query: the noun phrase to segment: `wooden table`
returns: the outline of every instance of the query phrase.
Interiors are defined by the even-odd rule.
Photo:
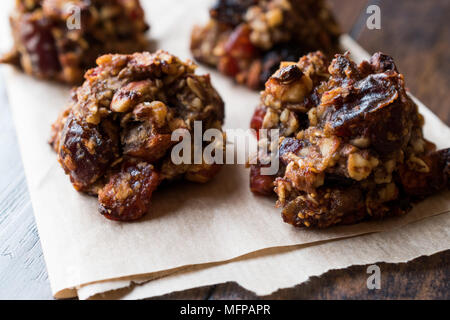
[[[405,75],[407,87],[447,124],[450,124],[450,95],[446,92],[450,87],[450,23],[447,19],[450,15],[450,0],[421,1],[417,0],[386,0],[382,1],[350,0],[331,0],[333,7],[344,31],[348,33],[370,52],[382,51],[395,57],[399,70]],[[0,82],[0,248],[0,299],[52,299],[44,260],[34,219],[14,130],[3,83]],[[366,289],[366,266],[354,266],[346,269],[332,271],[291,289],[282,290],[264,298],[279,299],[393,299],[414,298],[423,299],[450,299],[450,250],[428,257],[422,257],[406,264],[378,264],[382,271],[382,290],[370,290]],[[170,299],[254,299],[260,298],[233,283],[227,283],[170,294],[159,298]],[[367,16],[366,9],[369,4],[377,4],[381,9],[381,30],[368,30],[366,26]]]

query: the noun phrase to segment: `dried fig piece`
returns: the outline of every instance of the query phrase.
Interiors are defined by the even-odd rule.
[[[94,183],[105,174],[111,164],[119,156],[119,144],[118,140],[117,129],[113,123],[106,119],[100,126],[96,126],[89,124],[82,120],[78,119],[72,114],[67,120],[61,134],[60,146],[58,152],[58,159],[67,174],[69,174],[74,187],[79,191],[85,191]]]

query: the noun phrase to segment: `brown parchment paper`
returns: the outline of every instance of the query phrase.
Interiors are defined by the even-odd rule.
[[[371,222],[319,231],[295,229],[283,223],[278,209],[274,209],[274,200],[256,197],[251,194],[248,187],[248,171],[242,166],[225,166],[215,180],[206,185],[183,183],[164,188],[154,194],[151,212],[142,220],[132,223],[120,223],[106,220],[97,211],[97,200],[76,192],[56,161],[56,157],[47,144],[51,124],[68,101],[68,88],[54,83],[36,80],[6,66],[4,71],[10,103],[15,123],[29,189],[53,293],[58,298],[76,296],[76,289],[83,285],[117,278],[126,279],[133,276],[158,277],[183,267],[228,260],[262,249],[309,244],[395,228],[450,210],[449,193],[440,194],[417,205],[411,213],[404,217],[391,219],[381,222]],[[193,24],[204,21],[211,1],[144,1],[147,15],[152,26],[151,37],[157,41],[157,47],[171,52],[184,59],[189,58],[189,34]],[[230,80],[211,70],[200,67],[198,73],[210,72],[214,84],[226,102],[226,128],[247,128],[254,108],[258,101],[258,94],[233,84]],[[450,129],[421,104],[420,108],[426,119],[425,136],[442,147],[448,147]],[[347,37],[343,37],[344,44],[361,59],[360,49]]]
[[[270,294],[282,288],[289,288],[308,280],[311,276],[319,276],[326,271],[344,268],[354,265],[362,265],[383,262],[395,263],[406,262],[415,258],[419,255],[430,255],[448,249],[450,245],[450,212],[407,225],[399,229],[378,233],[369,234],[347,239],[341,239],[313,245],[308,245],[262,250],[228,262],[191,267],[168,276],[155,279],[148,279],[142,278],[131,281],[120,280],[88,285],[83,287],[78,290],[79,299],[143,299],[192,288],[228,282],[236,282],[245,288],[261,296]],[[381,288],[383,289],[384,274],[381,267]],[[362,281],[361,286],[365,289],[366,283]]]

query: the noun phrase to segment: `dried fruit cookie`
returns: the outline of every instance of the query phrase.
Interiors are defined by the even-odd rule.
[[[280,133],[279,150],[280,169],[276,175],[264,176],[260,173],[261,165],[257,164],[252,167],[250,181],[251,188],[254,193],[265,195],[276,193],[284,221],[297,226],[326,227],[337,224],[347,224],[370,218],[382,218],[389,215],[404,214],[411,208],[411,203],[449,187],[450,161],[450,149],[436,151],[435,145],[423,138],[422,128],[424,121],[417,106],[407,94],[403,75],[399,73],[392,58],[381,53],[374,54],[369,61],[356,65],[347,54],[337,55],[330,64],[322,53],[314,52],[303,57],[296,63],[282,63],[280,69],[273,74],[261,95],[261,104],[255,112],[251,125],[255,129],[278,129]]]
[[[191,51],[197,60],[215,67],[225,74],[234,78],[237,82],[242,83],[253,89],[263,88],[265,82],[277,69],[281,61],[296,61],[303,55],[312,51],[321,50],[331,55],[339,51],[338,42],[340,32],[336,22],[324,0],[217,0],[216,4],[210,11],[211,20],[204,26],[198,26],[194,28],[191,38]]]
[[[224,117],[224,103],[211,84],[209,75],[195,75],[196,66],[190,61],[184,62],[164,51],[153,54],[147,52],[130,55],[104,55],[97,59],[97,67],[87,71],[84,84],[72,93],[72,103],[59,117],[52,127],[52,137],[50,142],[57,154],[60,163],[76,190],[98,196],[100,213],[109,219],[125,221],[138,219],[149,210],[151,194],[161,182],[182,179],[202,183],[209,181],[220,169],[220,164],[209,163],[202,158],[197,162],[174,164],[171,157],[172,149],[180,141],[172,138],[172,133],[178,129],[193,134],[196,123],[201,123],[201,138],[207,129],[217,129],[220,135]],[[193,145],[192,135],[187,142]]]
[[[40,78],[51,79],[70,84],[80,84],[83,80],[83,75],[86,70],[95,66],[95,60],[100,55],[108,53],[130,53],[146,50],[148,46],[148,41],[145,34],[149,28],[144,19],[144,13],[138,0],[16,0],[16,6],[10,18],[11,27],[14,39],[14,48],[10,53],[3,57],[0,61],[17,65],[27,73]]]

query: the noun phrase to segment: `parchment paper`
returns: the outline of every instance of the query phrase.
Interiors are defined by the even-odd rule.
[[[353,238],[336,240],[321,244],[271,249],[249,254],[231,262],[192,267],[169,276],[156,279],[135,279],[130,287],[130,281],[112,281],[84,286],[78,290],[79,299],[143,299],[192,288],[228,282],[236,282],[245,288],[261,296],[271,294],[279,289],[292,287],[330,270],[345,268],[354,265],[373,264],[379,262],[399,263],[408,261],[417,257],[419,252],[423,255],[429,255],[448,249],[450,245],[450,212],[407,225],[398,230],[364,235]],[[381,288],[383,289],[384,274],[381,267]],[[366,283],[362,281],[361,286],[365,288]]]
[[[97,200],[76,192],[56,161],[56,157],[47,144],[51,124],[68,101],[68,88],[54,83],[36,80],[6,66],[5,73],[8,93],[15,122],[27,180],[53,293],[58,298],[76,296],[76,288],[89,283],[132,276],[159,277],[183,267],[228,260],[263,249],[313,243],[395,228],[450,210],[449,193],[440,194],[421,203],[407,216],[379,222],[371,222],[319,231],[295,229],[281,221],[279,210],[274,208],[274,200],[256,197],[251,194],[248,187],[248,171],[241,166],[226,166],[212,183],[205,185],[183,183],[164,188],[154,194],[151,212],[142,220],[132,223],[110,222],[97,213]],[[210,1],[143,1],[152,27],[151,37],[157,41],[157,46],[173,53],[184,59],[189,58],[189,34],[193,24],[204,21]],[[211,72],[214,85],[226,101],[226,128],[247,128],[254,108],[258,101],[258,94],[233,84],[230,80],[213,71],[200,67],[198,73]],[[426,119],[425,136],[442,147],[448,147],[450,129],[421,104],[420,108]],[[343,40],[355,53],[359,50],[347,37]]]

